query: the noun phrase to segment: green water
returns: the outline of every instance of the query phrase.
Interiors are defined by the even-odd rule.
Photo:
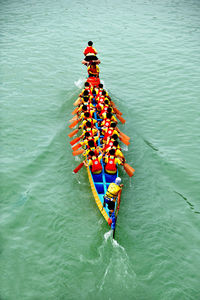
[[[146,300],[200,300],[200,233],[199,171],[200,113],[200,4],[199,0],[161,1],[156,0],[92,1],[65,0],[51,1],[0,0],[0,90],[1,102],[0,161],[1,165],[0,178],[1,211],[0,226],[0,300],[45,299],[123,299]],[[135,177],[131,179],[121,170],[124,186],[116,233],[116,241],[111,238],[109,230],[94,201],[87,178],[86,170],[82,169],[76,176],[71,172],[80,162],[72,156],[68,135],[70,131],[68,127],[73,105],[86,76],[86,69],[81,63],[83,52],[88,40],[93,40],[102,62],[100,66],[100,76],[113,99],[127,121],[125,126],[120,126],[121,130],[131,137],[131,145],[123,150],[128,163],[136,169]]]

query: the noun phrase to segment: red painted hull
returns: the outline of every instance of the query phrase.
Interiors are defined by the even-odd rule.
[[[87,82],[89,82],[93,87],[94,85],[94,87],[99,85],[100,83],[100,79],[95,77],[88,77]]]

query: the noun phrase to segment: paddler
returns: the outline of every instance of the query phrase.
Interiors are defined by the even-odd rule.
[[[107,113],[104,115],[104,119],[101,123],[101,127],[104,129],[109,128],[111,124],[111,122],[113,122],[117,123],[117,119],[115,117],[112,113]]]
[[[117,130],[116,129],[117,124],[115,122],[111,122],[110,127],[107,127],[102,130],[103,139],[103,143],[106,143],[109,138],[113,135],[117,135],[118,138],[119,136],[119,134]]]
[[[87,90],[92,97],[92,92],[93,88],[91,87],[90,83],[86,81],[84,85],[85,87],[81,92],[79,95],[79,97],[83,97],[82,96],[85,90],[86,91]]]
[[[82,64],[87,65],[91,62],[95,61],[98,65],[100,62],[100,61],[97,57],[96,55],[97,53],[96,49],[93,47],[93,43],[94,42],[90,41],[89,40],[88,45],[83,52],[83,53],[85,56],[84,61],[83,59]]]
[[[103,207],[107,206],[106,205],[107,203],[110,215],[114,212],[115,206],[115,204],[117,197],[123,186],[123,184],[121,184],[121,178],[119,177],[117,177],[114,182],[109,185],[106,193],[104,197],[104,202]]]
[[[85,120],[84,120],[80,126],[77,128],[82,129],[87,129],[89,126],[89,128],[93,128],[95,123],[97,122],[97,120],[93,118],[89,118]]]
[[[87,168],[87,166],[91,166],[91,172],[94,174],[100,174],[102,171],[102,163],[101,165],[102,154],[101,154],[97,156],[96,156],[94,151],[90,151],[88,155],[89,155],[90,158],[87,164],[84,160],[84,164]]]
[[[117,164],[119,165],[123,165],[123,156],[122,152],[118,149],[117,150],[112,148],[113,149],[110,149],[107,155],[106,154],[104,158],[105,166],[105,172],[112,175],[117,173]],[[118,151],[118,153],[115,152]],[[117,157],[116,155],[117,153]]]
[[[77,112],[78,115],[81,114],[80,118],[83,119],[83,115],[85,112],[89,112],[91,115],[92,118],[95,111],[95,109],[94,109],[92,104],[87,105],[83,105],[83,103],[79,108]]]
[[[98,135],[94,136],[91,136],[87,134],[85,139],[81,142],[80,142],[83,147],[84,145],[88,147],[86,148],[97,147],[97,142],[99,138],[100,134],[99,130],[98,132]]]

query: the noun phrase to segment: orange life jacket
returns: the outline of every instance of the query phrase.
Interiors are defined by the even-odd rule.
[[[106,140],[108,139],[106,138],[110,138],[108,137],[112,136],[114,129],[108,128],[105,134],[103,139]]]
[[[104,150],[106,151],[108,148],[113,146],[114,141],[110,140],[108,144],[105,146]]]
[[[99,97],[103,94],[102,93],[103,89],[99,89],[96,96]]]
[[[103,121],[105,121],[103,126],[106,127],[110,127],[111,121],[111,120],[107,118]]]
[[[91,169],[92,173],[99,171],[103,170],[102,169],[102,166],[97,157],[96,159],[92,160],[92,164]]]
[[[99,114],[100,117],[102,114],[107,112],[109,106],[107,105],[105,105],[102,110]]]
[[[117,171],[117,168],[115,162],[115,157],[114,156],[110,156],[108,159],[108,163],[106,164],[105,169],[107,171],[113,171],[111,172]]]

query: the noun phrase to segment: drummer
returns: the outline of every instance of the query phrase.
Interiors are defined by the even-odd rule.
[[[89,40],[88,45],[83,52],[83,53],[85,56],[84,61],[83,59],[82,64],[86,65],[88,66],[90,62],[96,61],[95,62],[97,63],[95,64],[100,64],[100,60],[98,59],[96,55],[97,53],[96,49],[93,46],[92,48],[93,43],[94,42],[90,41]]]

